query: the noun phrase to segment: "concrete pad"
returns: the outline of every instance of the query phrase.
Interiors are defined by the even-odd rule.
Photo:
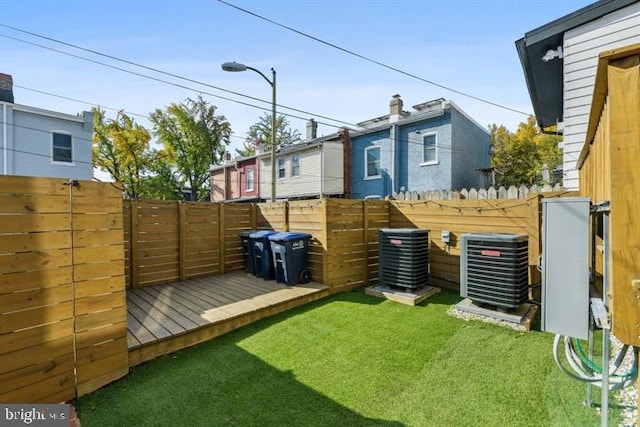
[[[500,322],[506,322],[521,326],[527,331],[531,329],[531,324],[538,309],[537,305],[528,303],[524,303],[516,308],[510,309],[500,309],[484,304],[477,303],[467,298],[458,303],[454,308],[461,312],[468,313]]]
[[[365,294],[381,298],[385,298],[397,302],[408,305],[415,306],[431,296],[441,292],[440,288],[426,285],[418,288],[408,288],[394,287],[384,284],[373,286],[365,288]]]

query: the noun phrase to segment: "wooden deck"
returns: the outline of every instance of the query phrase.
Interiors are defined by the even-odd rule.
[[[133,366],[146,361],[208,340],[245,325],[321,298],[328,295],[328,287],[317,283],[293,286],[288,286],[272,281],[267,281],[242,272],[235,272],[226,274],[140,288],[127,291],[129,365]]]

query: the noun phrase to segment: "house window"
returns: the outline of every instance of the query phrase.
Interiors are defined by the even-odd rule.
[[[299,176],[300,174],[300,169],[299,156],[292,156],[291,165],[291,176]]]
[[[423,136],[423,157],[422,164],[434,164],[438,163],[437,152],[437,144],[436,133],[428,134]]]
[[[278,162],[278,178],[285,178],[285,160],[283,159],[279,159]]]
[[[246,176],[246,191],[253,191],[254,189],[254,170],[252,169],[247,169]]]
[[[381,176],[380,163],[380,147],[374,146],[372,147],[367,147],[365,150],[365,165],[366,163],[365,179],[374,178],[378,178]]]
[[[52,156],[54,162],[65,162],[70,163],[73,161],[72,154],[72,135],[63,133],[58,133],[54,132],[52,135]]]

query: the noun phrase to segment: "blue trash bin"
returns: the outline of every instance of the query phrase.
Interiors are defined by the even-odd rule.
[[[263,230],[261,231],[257,231],[250,234],[250,238],[253,242],[254,266],[256,277],[260,277],[266,280],[274,280],[274,272],[271,248],[269,240],[269,236],[276,233],[273,231],[269,231]]]
[[[295,285],[311,282],[310,270],[308,268],[308,244],[309,240],[312,236],[306,233],[286,232],[271,234],[269,237],[273,258],[273,263],[276,281],[280,283],[284,283],[288,285]]]

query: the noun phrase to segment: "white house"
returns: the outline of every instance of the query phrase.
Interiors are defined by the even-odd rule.
[[[640,3],[636,0],[601,0],[561,18],[526,33],[522,39],[516,41],[516,45],[539,126],[543,129],[558,123],[563,130],[564,168],[564,188],[575,190],[579,188],[577,160],[584,145],[594,87],[598,56],[602,52],[625,46],[640,43]]]
[[[14,103],[12,76],[0,73],[0,175],[13,175],[36,176],[91,180],[93,176],[92,153],[93,113],[86,111],[78,115],[71,115]]]
[[[313,139],[309,141],[280,148],[276,154],[276,199],[307,198],[342,195],[345,191],[344,166],[344,146],[341,139],[344,134],[334,134],[328,137]],[[262,153],[259,155],[260,198],[264,200],[270,200],[271,194],[271,160],[270,153]]]

